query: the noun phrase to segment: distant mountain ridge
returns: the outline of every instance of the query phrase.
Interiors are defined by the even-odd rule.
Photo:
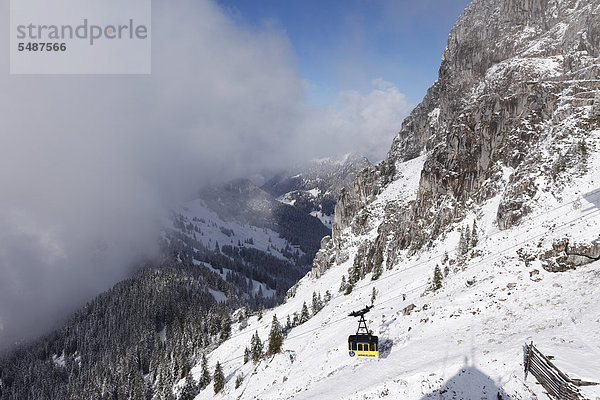
[[[342,156],[311,160],[307,165],[279,173],[265,183],[261,188],[276,197],[282,202],[292,205],[306,213],[318,217],[327,227],[331,229],[335,205],[343,188],[351,188],[354,180],[359,172],[372,165],[367,158],[358,154],[346,154]]]
[[[282,300],[285,293],[298,279],[308,271],[322,238],[331,232],[318,219],[279,201],[245,178],[204,188],[195,199],[182,204],[165,223],[164,239],[168,241],[174,256],[189,263],[206,265],[222,274],[223,278],[238,288],[240,298],[249,297],[250,304],[254,309],[260,304],[271,306]]]
[[[211,185],[200,190],[196,198],[181,205],[165,223],[165,236],[177,257],[190,263],[203,263],[220,272],[226,280],[239,288],[238,296],[251,296],[250,306],[257,307],[259,303],[272,306],[283,299],[286,291],[310,270],[314,256],[320,247],[322,238],[330,234],[335,203],[342,189],[353,181],[358,173],[370,164],[365,157],[348,154],[343,156],[313,160],[304,165],[277,174],[260,188],[248,179],[237,179],[226,183]]]

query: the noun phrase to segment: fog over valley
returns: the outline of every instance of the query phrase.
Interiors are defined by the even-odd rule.
[[[152,50],[152,74],[135,76],[45,76],[9,75],[8,39],[0,40],[0,92],[0,270],[0,348],[37,336],[55,326],[90,298],[131,274],[143,262],[156,256],[160,222],[173,205],[190,198],[204,185],[289,166],[309,159],[358,151],[376,162],[383,158],[400,123],[412,108],[403,94],[393,85],[375,77],[370,91],[341,91],[332,106],[313,106],[306,97],[306,82],[297,72],[294,50],[283,28],[265,26],[259,29],[244,25],[213,1],[185,1],[172,8],[163,3],[153,3]],[[7,29],[10,2],[0,4],[2,29]]]

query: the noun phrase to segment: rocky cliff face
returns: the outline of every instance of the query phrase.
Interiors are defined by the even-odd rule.
[[[386,264],[393,265],[400,250],[416,251],[444,234],[451,223],[461,221],[467,212],[475,210],[489,199],[500,196],[497,208],[497,224],[502,230],[515,225],[529,212],[542,193],[550,192],[558,196],[567,174],[584,173],[591,144],[586,142],[586,132],[598,126],[598,93],[600,89],[600,0],[475,0],[468,6],[451,32],[443,56],[438,79],[420,104],[404,122],[385,160],[359,174],[352,187],[342,193],[336,206],[332,237],[317,255],[312,272],[318,275],[332,263],[343,261],[344,235],[361,234],[377,228],[377,235],[366,244],[364,254],[385,253]],[[402,179],[405,162],[423,158],[418,191],[413,198],[387,199],[382,218],[372,218],[382,189]]]

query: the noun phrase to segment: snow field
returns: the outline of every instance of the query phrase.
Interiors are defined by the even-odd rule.
[[[535,254],[549,249],[554,240],[564,238],[591,241],[600,235],[600,190],[592,172],[572,180],[558,198],[545,192],[537,200],[536,209],[517,226],[505,231],[499,231],[494,222],[500,196],[472,212],[458,227],[476,220],[480,233],[476,252],[462,263],[457,261],[456,250],[459,235],[457,229],[435,244],[434,249],[412,256],[402,254],[402,261],[373,282],[369,275],[358,283],[348,297],[338,292],[342,276],[347,274],[361,241],[375,238],[377,221],[365,236],[351,238],[349,232],[341,233],[347,237],[349,260],[333,267],[317,280],[306,275],[298,284],[295,296],[274,309],[265,311],[261,322],[254,315],[243,331],[234,323],[231,338],[208,355],[211,368],[220,360],[228,381],[223,392],[215,397],[211,385],[195,399],[372,399],[376,398],[429,399],[447,398],[466,399],[495,399],[498,392],[511,399],[543,399],[543,390],[531,375],[525,381],[523,371],[523,345],[532,341],[546,354],[553,355],[557,366],[572,377],[600,382],[600,261],[561,273],[546,272],[537,259],[527,266],[517,253],[519,249]],[[267,341],[273,313],[283,325],[287,316],[300,311],[304,301],[310,306],[313,291],[324,295],[328,289],[333,296],[331,301],[307,322],[291,330],[283,344],[284,353],[243,365],[243,353],[255,331]],[[373,287],[377,292],[374,309],[367,315],[369,328],[379,336],[381,355],[380,359],[354,359],[347,355],[347,336],[355,332],[358,320],[346,315],[369,304]],[[403,166],[405,181],[392,183],[369,207],[375,221],[382,217],[383,206],[388,200],[409,201],[416,193],[422,160]],[[441,265],[445,251],[454,261],[440,291],[427,291],[435,265]],[[597,152],[590,154],[588,171],[600,171],[600,158]],[[598,386],[581,389],[591,399],[600,398]],[[245,376],[242,385],[236,390],[233,383],[238,375]],[[416,308],[408,315],[404,315],[403,309],[413,303]],[[201,371],[197,365],[192,371],[197,380]],[[295,353],[296,362],[290,363],[289,352]],[[600,132],[594,131],[590,137],[597,137]]]
[[[252,247],[265,252],[270,251],[270,254],[283,260],[288,260],[279,250],[285,248],[289,243],[276,232],[270,229],[253,227],[247,224],[243,224],[237,221],[225,221],[205,205],[202,200],[197,199],[186,203],[182,205],[178,213],[184,217],[186,224],[190,223],[201,230],[202,234],[195,233],[196,239],[208,248],[214,248],[217,241],[220,246],[227,245],[232,245],[237,246],[238,241],[242,243],[245,247]],[[164,226],[175,228],[172,221],[165,221]],[[299,248],[298,250],[302,255],[303,253]],[[246,242],[252,240],[252,244]]]

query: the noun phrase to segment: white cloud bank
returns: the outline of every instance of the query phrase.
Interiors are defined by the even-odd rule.
[[[373,162],[378,162],[384,158],[391,145],[392,139],[400,128],[403,119],[409,114],[413,107],[407,101],[405,96],[393,85],[379,78],[373,81],[374,90],[366,94],[362,94],[356,91],[345,91],[340,93],[337,106],[315,113],[319,117],[315,119],[307,119],[310,127],[306,130],[320,132],[319,136],[326,139],[326,150],[337,149],[346,152],[358,152],[366,156]]]
[[[314,157],[352,151],[366,154],[373,160],[382,159],[402,121],[411,108],[399,90],[379,80],[370,94],[347,91],[341,94],[338,106],[326,110],[307,107],[301,80],[293,67],[293,50],[286,36],[278,31],[256,31],[238,26],[211,1],[154,2],[152,76],[8,76],[8,37],[0,42],[0,317],[4,329],[0,331],[0,349],[8,343],[42,333],[83,302],[129,274],[135,261],[154,253],[158,219],[172,202],[183,198],[208,181],[229,178]],[[0,28],[8,26],[8,1],[0,3]]]

